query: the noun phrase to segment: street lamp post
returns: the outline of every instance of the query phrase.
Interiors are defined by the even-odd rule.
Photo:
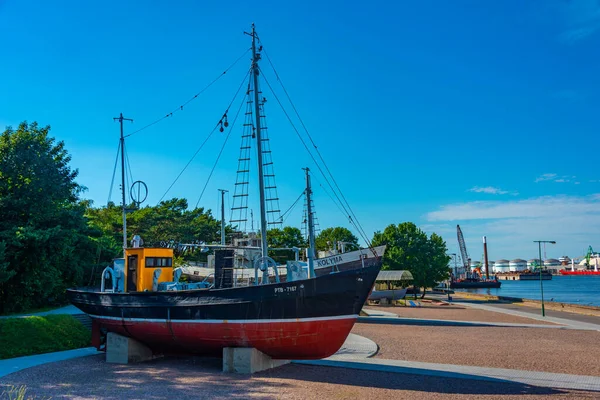
[[[544,297],[543,290],[542,268],[543,263],[541,253],[541,243],[547,243],[556,244],[556,241],[545,241],[541,240],[543,241],[533,241],[537,243],[538,243],[539,253],[539,259],[540,263],[539,265],[541,296],[541,302],[542,316],[545,317]]]

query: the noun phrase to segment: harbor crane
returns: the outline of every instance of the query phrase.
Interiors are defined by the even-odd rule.
[[[457,225],[457,235],[460,251],[464,269],[467,276],[468,277],[469,276],[470,266],[470,262],[471,260],[468,255],[463,235],[459,225]]]
[[[585,257],[586,261],[586,268],[589,268],[591,264],[590,263],[591,257],[593,256],[597,256],[597,253],[595,253],[591,245],[588,248],[588,249],[587,253]]]

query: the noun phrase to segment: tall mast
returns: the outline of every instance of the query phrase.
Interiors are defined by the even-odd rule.
[[[222,189],[218,189],[221,193],[221,245],[225,245],[226,244],[225,233],[225,220],[224,195],[229,191]]]
[[[125,258],[125,250],[127,247],[127,235],[126,214],[125,175],[125,156],[124,145],[123,122],[125,120],[133,122],[134,119],[124,118],[122,113],[120,113],[120,116],[112,119],[120,121],[120,137],[121,159],[121,174],[122,207],[123,231],[123,255]]]
[[[255,120],[257,147],[257,155],[259,178],[260,208],[260,219],[261,241],[262,256],[264,257],[268,256],[267,237],[267,229],[266,208],[265,195],[262,146],[261,131],[261,127],[258,85],[258,77],[259,73],[258,62],[260,59],[260,55],[257,51],[256,44],[256,38],[255,27],[252,23],[252,70],[254,90]]]
[[[314,266],[315,250],[315,242],[314,225],[312,209],[311,200],[311,196],[312,194],[309,170],[308,167],[304,169],[306,173],[306,189],[307,211],[309,239],[308,257],[309,271],[309,278],[314,278],[315,276]]]

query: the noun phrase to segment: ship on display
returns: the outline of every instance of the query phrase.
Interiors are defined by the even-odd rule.
[[[483,237],[484,253],[484,263],[485,273],[481,271],[481,267],[475,267],[472,271],[470,266],[471,260],[468,255],[463,235],[459,225],[457,225],[457,237],[461,253],[461,257],[463,262],[463,271],[459,271],[455,270],[450,279],[450,288],[455,289],[497,288],[501,287],[501,282],[496,279],[489,279],[489,266],[487,254],[487,245],[486,236]],[[483,273],[487,276],[483,278]]]
[[[275,359],[320,359],[334,354],[343,344],[355,323],[381,268],[383,248],[372,248],[315,259],[315,235],[311,197],[311,175],[306,167],[305,195],[307,199],[308,247],[306,264],[296,259],[279,266],[270,256],[265,234],[260,239],[259,254],[242,273],[233,266],[236,248],[223,244],[214,250],[214,277],[194,282],[179,282],[182,270],[173,266],[174,247],[144,247],[141,239],[136,234],[128,247],[126,227],[125,173],[123,160],[122,171],[124,255],[103,271],[100,289],[80,288],[67,290],[70,301],[92,318],[92,339],[94,347],[105,349],[103,341],[108,331],[135,339],[157,352],[179,352],[189,354],[221,355],[225,347],[252,347]],[[262,45],[253,26],[250,35],[252,42],[252,60],[248,73],[246,124],[250,131],[245,140],[253,140],[257,158],[257,181],[260,198],[260,232],[267,232],[268,197],[264,192],[269,190],[269,162],[263,161],[264,151],[264,99],[259,85]],[[226,112],[219,122],[221,129],[228,126]],[[186,246],[207,248],[205,244],[187,244]],[[124,146],[121,115],[121,151]]]

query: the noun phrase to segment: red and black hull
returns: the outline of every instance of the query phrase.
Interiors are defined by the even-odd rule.
[[[274,358],[285,359],[319,359],[332,355],[341,347],[353,326],[380,270],[381,257],[364,260],[366,266],[335,273],[322,275],[312,279],[244,287],[220,289],[161,292],[106,293],[87,290],[67,290],[72,303],[93,318],[96,329],[100,328],[134,338],[157,351],[179,351],[198,354],[221,354],[223,347],[253,347]]]

